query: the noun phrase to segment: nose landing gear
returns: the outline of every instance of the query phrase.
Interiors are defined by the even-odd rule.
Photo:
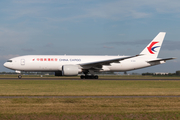
[[[18,77],[20,80],[22,78],[21,71],[17,70],[14,71],[18,74],[19,74]]]
[[[21,79],[22,77],[22,75],[18,75],[18,78]]]

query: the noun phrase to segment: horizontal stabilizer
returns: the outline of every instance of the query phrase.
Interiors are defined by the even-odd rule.
[[[159,59],[148,61],[147,60],[148,63],[155,62],[165,61],[166,62],[168,60],[172,60],[177,58],[166,58],[164,59]]]

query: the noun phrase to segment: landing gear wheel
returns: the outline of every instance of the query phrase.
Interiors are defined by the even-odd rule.
[[[98,76],[97,75],[93,76],[95,75],[84,75],[86,76],[82,75],[79,77],[82,79],[98,79]]]
[[[82,74],[80,78],[82,79],[85,79],[85,76],[83,75]]]
[[[98,76],[96,75],[95,74],[94,79],[98,79]]]
[[[23,77],[20,75],[18,75],[18,78],[21,79]]]

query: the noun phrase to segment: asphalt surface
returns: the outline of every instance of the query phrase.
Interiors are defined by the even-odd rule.
[[[92,79],[87,79],[73,78],[63,78],[65,77],[61,78],[60,77],[58,78],[53,78],[41,77],[39,78],[24,78],[20,79],[16,78],[0,78],[0,80],[180,80],[180,78],[178,79],[163,79],[161,78],[157,79],[159,78],[150,79],[146,79],[142,78],[144,79],[140,79],[126,78],[128,79],[124,78],[106,78]]]

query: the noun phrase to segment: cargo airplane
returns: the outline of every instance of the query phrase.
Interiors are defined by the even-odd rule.
[[[16,73],[19,73],[18,77],[19,79],[22,77],[21,74],[22,71],[45,72],[55,72],[55,76],[75,76],[81,73],[81,79],[98,79],[98,76],[93,74],[96,72],[107,71],[120,72],[124,72],[138,69],[152,66],[164,63],[168,60],[176,59],[174,58],[157,58],[164,39],[166,33],[164,32],[160,32],[145,48],[140,54],[132,56],[91,56],[59,55],[31,55],[21,56],[10,59],[6,62],[4,64],[5,67],[10,69],[15,70]]]

